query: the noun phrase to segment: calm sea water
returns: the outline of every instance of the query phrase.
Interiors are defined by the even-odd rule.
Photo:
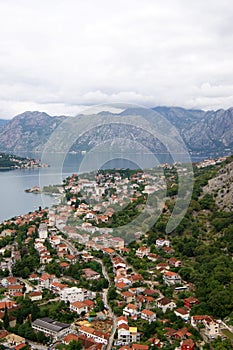
[[[155,159],[149,155],[128,155],[128,157],[107,156],[102,154],[97,156],[90,155],[90,157],[87,155],[83,156],[75,154],[69,154],[64,160],[62,155],[57,154],[48,156],[46,160],[50,167],[40,169],[20,170],[0,171],[0,222],[18,215],[24,214],[39,208],[39,206],[43,207],[49,207],[57,202],[56,198],[47,195],[27,193],[26,194],[25,189],[30,188],[37,185],[41,187],[51,184],[60,184],[64,178],[73,173],[77,173],[95,170],[99,168],[144,168],[152,167],[158,164]]]

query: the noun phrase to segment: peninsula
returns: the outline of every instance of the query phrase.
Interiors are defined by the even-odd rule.
[[[0,171],[3,170],[25,169],[36,168],[47,166],[47,165],[41,163],[40,160],[36,159],[32,159],[27,157],[26,158],[17,156],[12,154],[0,153]]]

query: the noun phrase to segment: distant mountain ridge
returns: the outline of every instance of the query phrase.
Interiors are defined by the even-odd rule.
[[[4,126],[0,131],[0,147],[1,151],[18,153],[23,152],[34,151],[41,148],[46,142],[51,134],[56,128],[64,119],[64,117],[50,117],[47,113],[34,111],[35,112],[25,112],[15,117],[7,123]]]
[[[225,155],[233,153],[233,107],[226,110],[221,109],[216,111],[207,111],[190,109],[186,109],[179,107],[156,107],[152,109],[159,113],[171,123],[178,130],[192,156],[204,155],[208,152],[210,155],[217,156]],[[22,113],[9,121],[0,120],[0,152],[12,152],[16,153],[34,151],[41,151],[44,145],[52,133],[62,122],[67,117],[63,116],[51,116],[43,112],[34,111]],[[115,125],[106,125],[97,129],[92,132],[88,132],[73,145],[72,150],[77,151],[91,148],[100,142],[119,136],[123,138],[140,142],[151,150],[160,152],[164,152],[164,146],[157,140],[153,140],[149,135],[138,128],[127,126],[121,128]],[[137,108],[122,111],[122,113],[118,114],[119,118],[123,115],[137,114]],[[153,112],[150,118],[150,122],[153,123]],[[111,114],[110,112],[102,112]]]

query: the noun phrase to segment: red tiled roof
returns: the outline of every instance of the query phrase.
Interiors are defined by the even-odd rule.
[[[118,327],[118,329],[124,329],[129,330],[129,328],[128,324],[122,323],[124,324],[120,324]]]
[[[65,343],[68,343],[75,340],[76,341],[80,340],[79,339],[79,337],[75,334],[69,333],[71,334],[66,335],[63,340]]]
[[[175,310],[177,312],[182,315],[185,315],[189,313],[189,310],[187,308],[183,307],[184,308],[179,308]]]
[[[126,317],[125,316],[121,316],[117,318],[117,320],[118,322],[122,320],[123,321],[127,322],[128,324],[128,321]]]
[[[140,312],[148,316],[153,316],[154,314],[155,313],[147,309],[145,309]]]
[[[23,288],[23,286],[21,285],[10,285],[8,288],[8,290],[18,290],[18,289],[22,290]]]
[[[11,301],[7,301],[3,302],[0,302],[0,310],[5,310],[5,308],[8,308],[9,309],[13,307],[14,306],[16,306],[15,302]]]
[[[72,302],[71,305],[76,308],[83,308],[84,306],[84,309],[87,305],[83,303],[85,302],[76,301],[77,302]]]
[[[137,306],[133,304],[132,305],[131,303],[126,306],[129,310],[130,309],[136,310],[137,308]]]
[[[122,289],[126,287],[127,287],[127,283],[126,285],[124,282],[120,282],[116,284],[116,286],[118,289]]]
[[[31,297],[43,295],[42,294],[40,291],[35,291],[33,292],[32,292],[28,295]]]
[[[129,291],[124,291],[126,292],[122,292],[121,295],[125,297],[131,297],[135,295],[133,293]]]
[[[20,344],[14,347],[14,350],[19,350],[27,346],[27,344],[25,343],[21,343],[23,344]]]
[[[133,344],[132,346],[132,350],[148,350],[149,348],[149,346],[145,345],[137,344]]]

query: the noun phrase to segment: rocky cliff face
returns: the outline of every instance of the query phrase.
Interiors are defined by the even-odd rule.
[[[213,154],[229,154],[233,153],[233,107],[227,110],[209,111],[206,112],[201,110],[188,110],[181,108],[176,108],[158,107],[154,109],[157,110],[169,120],[179,131],[188,148],[192,153],[199,154],[205,154],[207,151]]]
[[[232,158],[232,162],[226,165],[218,171],[217,175],[213,179],[209,180],[208,185],[203,188],[204,193],[209,193],[213,195],[216,203],[219,207],[221,209],[229,212],[233,210],[233,160]]]
[[[210,154],[214,156],[229,155],[233,153],[233,108],[226,110],[210,111],[206,112],[201,110],[187,110],[183,108],[175,107],[157,107],[153,109],[162,115],[178,130],[192,155],[205,155]],[[59,124],[63,121],[65,117],[52,117],[45,113],[37,112],[26,112],[17,116],[0,128],[0,151],[5,152],[13,152],[15,153],[41,150],[51,134]],[[150,137],[139,128],[125,127],[123,130],[116,126],[104,126],[86,134],[73,145],[73,150],[77,151],[85,149],[89,149],[100,142],[117,137],[121,137],[125,139],[134,140],[152,150],[157,150],[158,153],[166,151],[163,145]],[[121,115],[127,115],[127,113],[137,113],[137,109],[124,111]],[[151,113],[150,118],[151,124],[156,121]]]

